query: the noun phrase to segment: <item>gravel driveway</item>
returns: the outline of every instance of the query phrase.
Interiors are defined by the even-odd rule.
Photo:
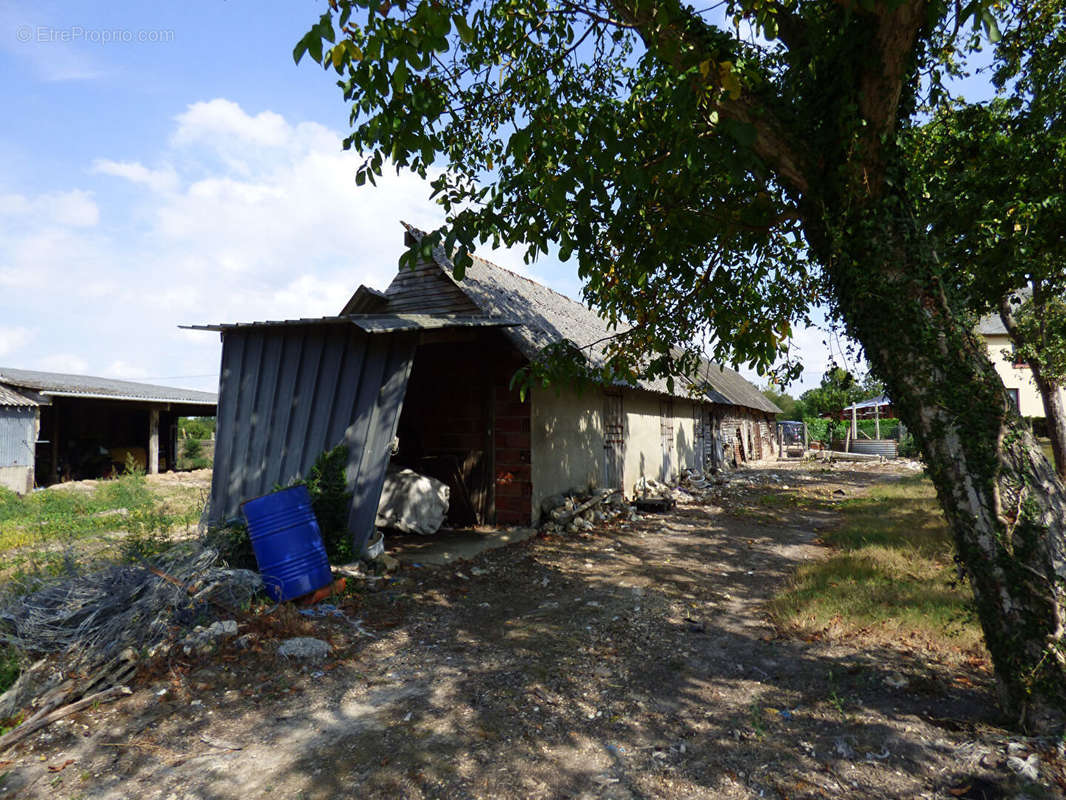
[[[241,626],[254,642],[250,650],[227,648],[206,660],[175,659],[148,672],[130,698],[60,722],[8,754],[0,798],[374,798],[872,798],[1056,796],[1062,761],[1042,744],[1011,736],[999,726],[988,672],[941,664],[901,649],[861,649],[857,643],[797,640],[778,633],[767,620],[762,607],[801,562],[824,555],[816,533],[833,515],[784,517],[771,525],[712,506],[683,505],[674,511],[573,536],[537,538],[440,569],[405,567],[398,576],[354,596],[345,609],[375,635],[366,637],[342,618],[311,619],[277,611],[275,622]],[[893,479],[893,471],[793,469],[807,487],[860,493],[874,481]],[[277,638],[305,634],[329,640],[335,652],[325,663],[303,666],[276,658]],[[1041,785],[1016,776],[1016,761],[1038,766]],[[786,491],[767,479],[769,468],[748,475],[768,491]]]

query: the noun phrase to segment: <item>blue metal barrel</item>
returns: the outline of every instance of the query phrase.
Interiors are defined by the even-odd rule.
[[[276,601],[286,601],[314,591],[328,585],[332,580],[329,563],[307,488],[301,485],[276,492],[244,502],[241,507],[248,524],[249,534],[258,565],[269,593]]]

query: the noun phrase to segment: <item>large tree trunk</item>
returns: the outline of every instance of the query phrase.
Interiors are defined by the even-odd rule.
[[[1029,364],[1033,377],[1041,396],[1051,442],[1054,462],[1060,480],[1066,480],[1066,408],[1063,401],[1062,388],[1059,384],[1048,379],[1038,359]],[[1000,305],[1000,317],[1009,336],[1018,348],[1026,345],[1016,323],[1011,305],[1010,298],[1004,298]],[[1034,296],[1032,302],[1038,303],[1042,300],[1040,287],[1038,281],[1034,287]]]
[[[1045,413],[1055,466],[1060,481],[1066,481],[1066,406],[1063,399],[1062,386],[1047,380],[1034,367],[1033,376],[1040,392]]]
[[[862,344],[876,373],[883,378],[900,414],[917,439],[955,539],[959,559],[970,581],[987,646],[994,664],[1002,708],[1031,731],[1059,728],[1066,715],[1066,492],[1013,407],[998,376],[975,335],[960,319],[938,276],[940,269],[928,237],[906,213],[907,204],[898,199],[872,203],[864,209],[849,208],[835,216],[839,223],[808,225],[810,239],[822,256],[848,332]]]

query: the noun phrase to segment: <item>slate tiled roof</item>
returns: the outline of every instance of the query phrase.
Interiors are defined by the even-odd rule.
[[[0,386],[5,385],[10,389],[26,389],[48,395],[75,396],[180,403],[199,405],[216,405],[218,396],[213,393],[90,376],[46,372],[0,367]]]
[[[998,313],[992,313],[980,319],[977,328],[977,332],[982,335],[1007,335],[1006,329]]]
[[[452,279],[452,264],[439,247],[434,254],[434,259],[444,275],[486,315],[514,320],[522,324],[505,329],[505,333],[527,358],[533,358],[544,346],[567,339],[583,348],[588,347],[593,361],[603,364],[604,348],[594,344],[614,334],[601,317],[583,305],[547,287],[476,256],[460,282]],[[706,397],[712,402],[751,408],[770,413],[780,413],[780,409],[737,372],[705,359],[697,382],[708,386]],[[650,391],[682,397],[691,397],[676,380],[674,393],[668,390],[666,379],[640,381],[640,387]],[[407,226],[413,236],[420,237],[421,232]]]
[[[999,335],[1004,336],[1008,335],[1002,320],[997,310],[985,316],[980,319],[977,326],[977,332],[982,335]],[[1025,287],[1012,293],[1013,295],[1012,305],[1015,309],[1032,296],[1032,291],[1031,287]]]

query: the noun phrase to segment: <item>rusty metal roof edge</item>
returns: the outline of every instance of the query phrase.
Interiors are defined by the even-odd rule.
[[[458,315],[410,314],[352,314],[326,317],[196,325],[178,325],[180,329],[220,332],[236,329],[242,329],[307,325],[321,325],[349,323],[368,333],[385,333],[408,330],[442,329],[452,327],[511,327],[521,325],[520,321],[503,317]]]
[[[213,407],[217,405],[217,400],[183,398],[177,397],[154,397],[71,391],[43,390],[39,393],[45,397],[64,397],[86,399],[93,399],[138,402],[153,404],[184,405],[189,405]]]

